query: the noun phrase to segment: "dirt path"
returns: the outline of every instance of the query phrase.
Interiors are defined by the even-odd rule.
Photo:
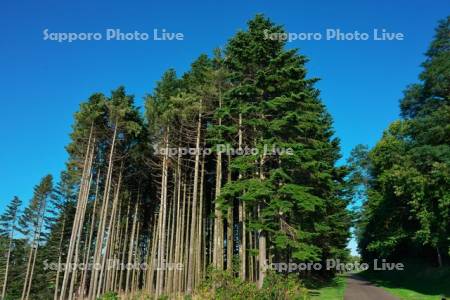
[[[345,293],[344,300],[398,300],[400,299],[393,296],[384,290],[361,278],[355,275],[348,276],[347,284],[348,282],[347,287]]]

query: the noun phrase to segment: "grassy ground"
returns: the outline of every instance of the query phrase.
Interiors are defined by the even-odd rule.
[[[342,276],[337,276],[330,282],[328,282],[310,289],[310,293],[311,299],[316,300],[341,300],[343,299],[346,286],[346,277]]]
[[[360,273],[361,276],[383,288],[403,300],[440,300],[446,297],[446,299],[450,299],[450,267],[438,268],[423,267],[422,265],[405,263],[405,271],[367,271]]]

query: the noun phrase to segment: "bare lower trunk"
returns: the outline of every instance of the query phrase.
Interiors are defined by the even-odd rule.
[[[181,215],[181,225],[180,242],[181,240],[179,259],[178,263],[183,265],[182,271],[179,271],[178,278],[178,287],[177,291],[181,291],[184,287],[184,275],[186,272],[185,268],[186,264],[185,259],[186,255],[187,243],[187,239],[188,229],[186,225],[187,223],[187,219],[188,213],[186,213],[189,204],[186,202],[187,196],[187,189],[186,184],[183,184],[183,203]]]
[[[190,294],[194,287],[195,277],[195,255],[194,251],[196,238],[197,214],[197,206],[198,196],[199,180],[200,158],[200,148],[201,128],[201,124],[202,116],[201,111],[198,115],[197,127],[196,146],[195,164],[194,171],[193,195],[192,198],[192,215],[190,227],[191,229],[190,236],[189,249],[188,262],[188,266],[187,273],[188,271],[187,282],[187,293]]]
[[[156,257],[155,259],[156,253],[156,248],[158,236],[157,233],[157,220],[156,216],[154,222],[153,226],[152,243],[152,244],[150,256],[148,261],[150,268],[148,271],[147,276],[147,291],[150,295],[154,290],[153,288],[154,280],[155,263]]]
[[[95,221],[96,211],[98,199],[99,184],[100,176],[101,172],[100,171],[97,173],[96,186],[95,195],[93,208],[92,213],[92,217],[91,221],[89,237],[85,262],[85,266],[86,266],[88,262],[89,264],[92,239],[95,225]],[[81,296],[84,297],[86,284],[87,274],[88,271],[86,267],[83,271],[82,278],[81,292]],[[55,292],[55,300],[57,300],[56,294],[57,296],[56,289]]]
[[[230,206],[227,211],[227,271],[231,272],[233,267],[232,260],[233,262],[233,208],[234,207]],[[231,160],[231,156],[232,155],[228,154],[228,167],[227,182],[231,182],[232,178],[231,177],[231,170],[230,166]]]
[[[17,210],[16,209],[12,219],[11,229],[9,238],[9,242],[7,256],[4,277],[2,289],[1,300],[5,299],[8,278],[9,268],[10,259],[12,248],[12,244],[14,236],[14,229],[16,221],[17,214]]]
[[[126,249],[128,242],[128,233],[129,221],[128,221],[130,209],[130,203],[129,201],[127,208],[127,213],[125,218],[126,220],[125,230],[123,247],[122,249],[122,253],[121,262],[124,262],[125,260]],[[120,269],[119,272],[120,272],[119,279],[119,286],[118,288],[120,293],[122,291],[124,270]]]
[[[203,258],[201,254],[202,252],[202,237],[205,233],[203,221],[203,193],[204,177],[205,157],[204,154],[202,158],[201,169],[200,191],[199,202],[198,222],[197,228],[198,234],[197,232],[196,249],[196,283],[200,282],[202,275],[202,260]]]
[[[132,227],[131,238],[129,246],[128,252],[127,267],[131,264],[133,256],[133,248],[135,236],[137,221],[138,204],[136,204],[133,219],[133,223]],[[131,272],[130,268],[127,268],[126,277],[125,289],[125,293],[129,293],[130,284],[130,280]]]
[[[266,272],[266,235],[265,231],[259,229],[258,234],[258,240],[259,256],[258,260],[259,262],[258,271],[259,275],[258,280],[258,288],[262,288]],[[260,170],[259,172],[261,181],[265,180],[264,169],[264,155],[261,159],[260,166]],[[258,205],[258,218],[261,218],[261,205]]]
[[[156,293],[155,298],[159,297],[163,293],[164,281],[164,268],[163,268],[165,252],[166,242],[166,218],[167,200],[168,168],[168,159],[169,135],[167,129],[165,136],[165,145],[166,151],[163,158],[161,180],[161,193],[160,197],[161,199],[160,203],[158,227],[159,237],[157,260],[158,260],[157,267]]]
[[[85,212],[82,212],[83,200],[85,197],[87,186],[87,181],[90,177],[90,168],[89,163],[91,160],[91,153],[93,153],[92,141],[93,127],[93,123],[91,126],[83,167],[79,193],[78,195],[77,206],[70,240],[68,250],[66,262],[66,267],[72,263],[72,257],[74,250],[77,235],[79,230],[80,222],[80,215]],[[69,278],[70,274],[70,270],[66,269],[64,272],[64,276],[62,285],[60,299],[63,300],[65,297],[65,293]]]
[[[27,273],[25,282],[24,287],[22,293],[22,300],[28,300],[31,288],[33,278],[36,259],[37,253],[38,248],[41,237],[42,228],[43,228],[47,204],[46,201],[46,197],[39,208],[38,212],[37,227],[33,235],[33,241],[32,239],[30,254],[27,269]],[[30,258],[32,261],[31,263]]]
[[[173,263],[179,264],[180,260],[180,249],[182,248],[182,244],[180,240],[181,238],[182,227],[180,227],[181,223],[181,214],[180,210],[181,198],[181,157],[179,153],[178,160],[176,178],[177,193],[176,200],[177,201],[176,208],[176,219],[175,226],[176,224],[175,243],[175,250]],[[172,291],[177,292],[179,285],[179,276],[178,272],[180,272],[176,267],[172,272],[173,281],[172,284]]]
[[[26,274],[23,288],[22,293],[21,300],[24,300],[26,296],[26,292],[28,287],[30,271],[31,263],[33,256],[33,249],[34,245],[32,245],[30,249],[30,251],[28,259]]]
[[[36,244],[36,249],[34,250],[33,261],[32,259],[31,269],[29,277],[29,281],[26,293],[25,299],[28,300],[29,298],[34,272],[36,261],[37,252],[37,248],[38,246]]]
[[[114,233],[115,223],[119,202],[119,198],[121,186],[123,164],[120,169],[118,182],[115,191],[112,205],[111,214],[109,217],[109,222],[108,226],[105,231],[106,235],[106,241],[105,250],[103,255],[101,259],[101,265],[99,277],[98,282],[99,282],[97,292],[97,297],[99,297],[101,293],[105,292],[107,281],[107,267],[107,263],[109,265],[110,261],[109,260],[111,256],[111,250],[113,246]]]
[[[54,300],[57,300],[58,298],[59,281],[60,273],[60,268],[62,260],[62,245],[64,234],[66,221],[66,217],[65,215],[63,221],[62,225],[61,234],[59,244],[59,250],[58,265],[56,277],[55,281]]]
[[[114,154],[117,131],[118,122],[116,120],[115,124],[111,147],[109,157],[108,167],[104,191],[102,199],[102,206],[99,220],[99,224],[96,241],[94,254],[93,261],[93,265],[96,266],[100,262],[102,250],[106,224],[107,214],[109,203],[111,185],[111,181],[113,166],[113,158]],[[89,288],[88,299],[95,299],[96,295],[98,280],[98,272],[97,268],[94,268],[91,274],[91,278]],[[60,300],[64,300],[63,296]]]
[[[10,238],[8,249],[7,256],[6,264],[4,277],[2,291],[1,299],[3,300],[5,297],[7,284],[9,268],[9,264],[11,251],[12,242],[12,238]]]
[[[245,223],[245,217],[246,213],[245,208],[245,203],[239,199],[239,203],[238,212],[240,231],[239,229],[240,237],[239,235],[240,240],[239,247],[239,256],[240,268],[239,275],[242,280],[246,280],[246,237],[245,230],[246,232]],[[243,144],[242,120],[242,114],[239,114],[239,118],[238,141],[238,146],[241,151]],[[242,178],[241,173],[237,177]]]
[[[258,282],[258,288],[262,288],[266,272],[266,236],[264,231],[260,230],[258,240],[259,256],[258,261],[259,259],[259,264],[258,271],[259,275]]]
[[[192,198],[190,193],[189,195],[189,187],[188,189],[188,194],[187,207],[185,228],[186,232],[185,237],[185,245],[183,255],[184,253],[183,260],[184,267],[183,278],[184,282],[183,283],[183,290],[185,290],[187,285],[187,282],[190,270],[186,267],[189,263],[189,250],[190,232],[191,228],[189,226],[191,217],[192,204],[191,200]]]
[[[220,270],[223,270],[223,239],[224,241],[223,232],[223,218],[221,209],[218,202],[218,197],[220,196],[222,177],[222,155],[220,152],[217,154],[216,171],[215,204],[214,234],[214,242],[213,263],[214,267]]]
[[[78,264],[79,256],[79,252],[81,237],[83,229],[83,225],[85,217],[85,213],[87,205],[87,201],[89,196],[89,191],[92,179],[92,172],[87,186],[85,191],[85,195],[82,204],[81,209],[81,213],[79,216],[79,221],[78,219],[79,225],[78,232],[76,241],[75,246],[74,263],[76,267]],[[73,272],[70,284],[69,291],[69,295],[68,300],[72,300],[75,284],[77,280],[77,269],[79,268],[75,268]],[[90,163],[88,166],[89,170],[90,170],[92,164],[93,154],[93,150],[91,154],[92,155]]]

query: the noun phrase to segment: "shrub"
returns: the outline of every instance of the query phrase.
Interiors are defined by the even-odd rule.
[[[99,298],[97,299],[100,300],[118,300],[120,299],[118,295],[116,294],[118,293],[113,292],[109,292],[103,295]]]
[[[214,270],[209,270],[207,277],[193,295],[193,299],[201,299],[236,300],[244,299],[249,300],[301,300],[308,299],[307,289],[303,287],[302,283],[294,275],[288,276],[272,272],[268,272],[263,285],[262,289],[258,289],[255,283],[243,281],[236,277],[231,272]]]

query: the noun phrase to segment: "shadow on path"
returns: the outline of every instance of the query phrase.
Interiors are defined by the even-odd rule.
[[[386,291],[379,287],[373,284],[359,276],[354,274],[348,275],[347,284],[347,288],[345,292],[344,300],[399,300],[399,298],[393,296]]]

